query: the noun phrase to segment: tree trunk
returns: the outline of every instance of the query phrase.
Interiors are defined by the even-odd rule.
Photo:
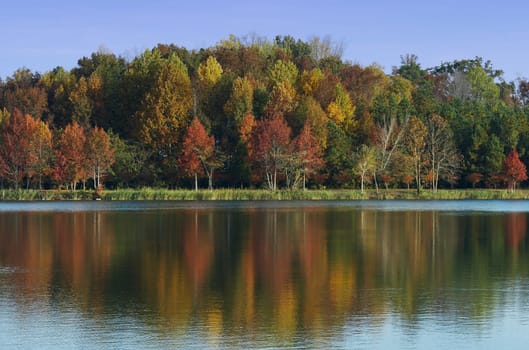
[[[361,193],[364,193],[364,178],[365,174],[363,172],[361,175]]]
[[[198,191],[198,183],[197,174],[196,171],[194,175],[195,183],[195,191]]]
[[[208,189],[211,190],[213,189],[212,180],[213,174],[213,170],[211,170],[208,174]]]

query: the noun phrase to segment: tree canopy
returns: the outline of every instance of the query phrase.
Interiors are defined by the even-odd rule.
[[[425,186],[435,190],[448,186],[497,187],[508,185],[513,188],[526,179],[514,171],[529,161],[529,81],[523,78],[510,82],[506,81],[501,70],[485,59],[478,57],[441,63],[436,67],[424,68],[415,54],[402,54],[400,63],[389,75],[378,65],[362,66],[342,59],[342,46],[327,37],[314,37],[306,41],[287,36],[273,38],[231,36],[211,47],[192,50],[172,44],[160,44],[129,59],[101,50],[79,60],[77,66],[69,71],[60,66],[42,74],[22,67],[0,82],[0,176],[2,186],[53,187],[68,186],[74,188],[87,182],[97,187],[100,181],[110,186],[190,186],[189,177],[207,175],[210,184],[226,187],[243,185],[258,188],[298,187],[301,177],[307,187],[360,187],[368,180],[394,187]],[[514,159],[511,150],[516,150],[520,165]]]

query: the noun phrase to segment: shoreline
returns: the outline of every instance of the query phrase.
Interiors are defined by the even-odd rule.
[[[328,190],[285,190],[275,191],[251,189],[218,189],[210,190],[204,189],[196,191],[187,189],[180,189],[174,190],[150,188],[128,189],[104,190],[100,195],[100,199],[106,201],[143,200],[203,201],[229,201],[272,200],[278,201],[287,200],[306,200],[310,201],[327,200],[466,200],[496,200],[529,199],[529,190],[524,189],[511,192],[505,189],[462,189],[452,190],[442,189],[435,192],[424,190],[418,195],[414,189],[397,189],[367,190],[363,193],[359,190],[336,189]],[[0,201],[29,201],[90,200],[99,199],[94,197],[94,190],[9,190],[0,190]]]

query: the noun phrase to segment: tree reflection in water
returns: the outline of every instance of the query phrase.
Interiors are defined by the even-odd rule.
[[[198,325],[212,341],[222,335],[246,337],[250,334],[270,334],[287,342],[301,335],[315,339],[327,337],[330,329],[341,329],[346,325],[359,326],[368,319],[376,326],[392,315],[400,318],[412,329],[425,314],[451,321],[463,317],[479,325],[487,322],[504,298],[512,296],[503,287],[516,280],[528,279],[527,213],[454,213],[439,211],[382,211],[373,209],[323,207],[230,209],[214,208],[127,212],[112,211],[42,212],[0,213],[0,266],[24,272],[3,276],[3,282],[12,285],[9,296],[22,305],[32,301],[73,304],[86,316],[96,319],[111,316],[130,315],[164,333],[183,336],[188,330]]]

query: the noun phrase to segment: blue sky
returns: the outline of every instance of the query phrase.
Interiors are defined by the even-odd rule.
[[[376,62],[389,70],[400,63],[400,54],[415,53],[423,67],[435,66],[443,62],[478,56],[491,60],[496,68],[504,70],[506,79],[511,80],[521,77],[529,77],[529,27],[527,17],[529,5],[521,0],[485,1],[463,0],[429,1],[383,0],[361,1],[330,0],[320,1],[277,0],[259,1],[241,0],[229,1],[197,0],[177,1],[95,0],[82,2],[59,0],[18,0],[1,2],[0,23],[2,27],[0,38],[0,77],[4,78],[22,66],[41,72],[62,66],[68,69],[73,68],[81,56],[88,56],[102,46],[115,53],[129,58],[159,43],[172,43],[189,48],[209,47],[232,34],[239,36],[252,33],[272,39],[276,35],[291,35],[305,40],[314,35],[323,36],[328,35],[345,46],[344,59],[364,65]]]

